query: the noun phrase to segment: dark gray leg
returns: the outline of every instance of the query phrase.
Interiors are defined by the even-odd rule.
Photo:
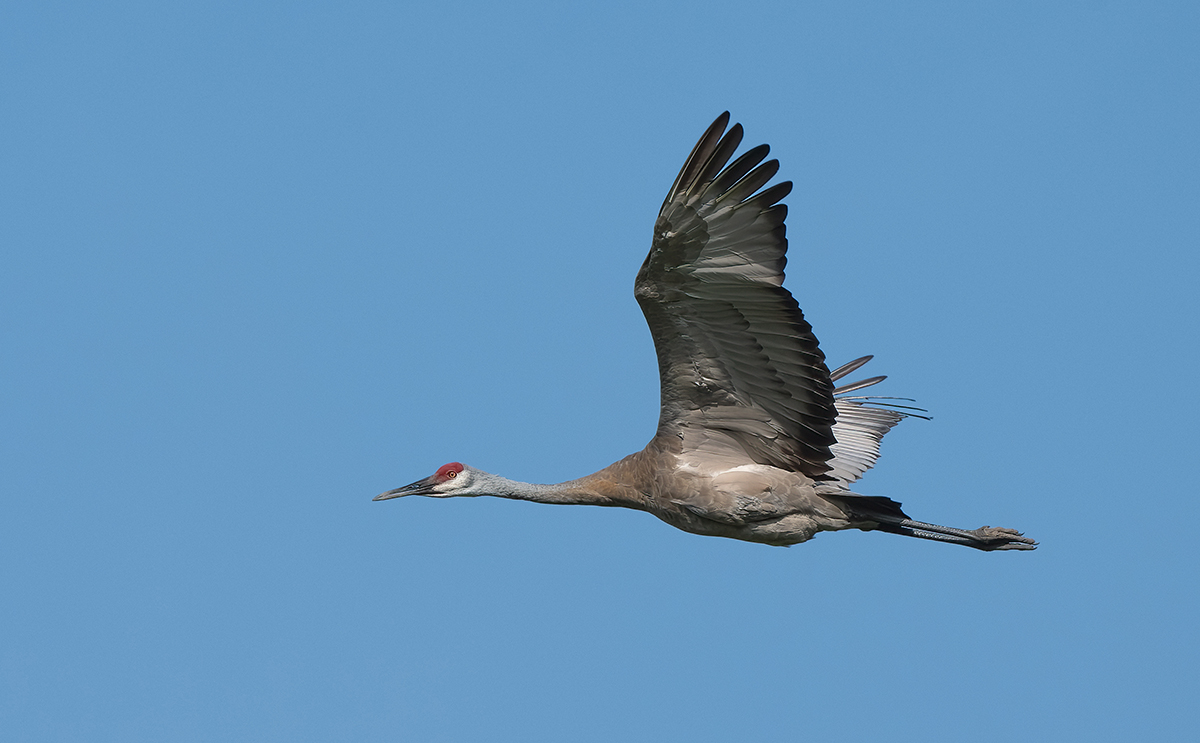
[[[886,521],[880,524],[880,530],[914,537],[962,545],[986,551],[1013,550],[1036,550],[1037,542],[1012,529],[985,526],[974,530],[965,530],[906,519],[893,522]]]

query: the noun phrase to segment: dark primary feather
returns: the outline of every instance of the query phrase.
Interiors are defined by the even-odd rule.
[[[794,298],[782,285],[787,245],[784,222],[787,207],[778,203],[792,189],[789,181],[761,190],[778,170],[777,160],[762,162],[769,152],[767,145],[755,147],[726,167],[743,136],[738,124],[722,136],[729,118],[727,113],[719,117],[696,145],[668,194],[657,221],[652,247],[636,279],[635,293],[649,324],[658,356],[662,390],[658,438],[685,438],[691,430],[719,431],[755,461],[825,480],[829,471],[836,411],[830,374],[813,333]]]

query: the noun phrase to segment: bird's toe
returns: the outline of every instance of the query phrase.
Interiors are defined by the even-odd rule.
[[[1027,550],[1036,548],[1037,542],[1025,536],[1017,530],[999,527],[984,526],[971,532],[976,538],[988,545],[985,549],[1001,550],[1006,549],[1022,549]]]

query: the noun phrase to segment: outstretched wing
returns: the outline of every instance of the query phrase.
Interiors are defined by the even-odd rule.
[[[786,206],[778,202],[792,190],[789,181],[759,191],[778,172],[777,160],[764,161],[770,148],[761,144],[729,163],[744,134],[739,123],[724,133],[730,117],[726,111],[712,124],[693,150],[667,196],[656,223],[652,247],[636,278],[635,294],[650,327],[658,357],[661,381],[660,440],[683,441],[683,448],[700,446],[742,450],[751,461],[799,472],[815,479],[827,479],[836,414],[830,374],[811,328],[791,294],[783,286],[786,245],[785,226]]]

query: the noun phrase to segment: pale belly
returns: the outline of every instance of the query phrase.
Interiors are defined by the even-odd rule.
[[[654,510],[655,515],[665,522],[682,530],[699,535],[723,537],[776,546],[788,546],[808,541],[818,532],[827,529],[810,516],[799,514],[789,514],[780,518],[740,524],[725,523],[700,516],[680,507]]]

